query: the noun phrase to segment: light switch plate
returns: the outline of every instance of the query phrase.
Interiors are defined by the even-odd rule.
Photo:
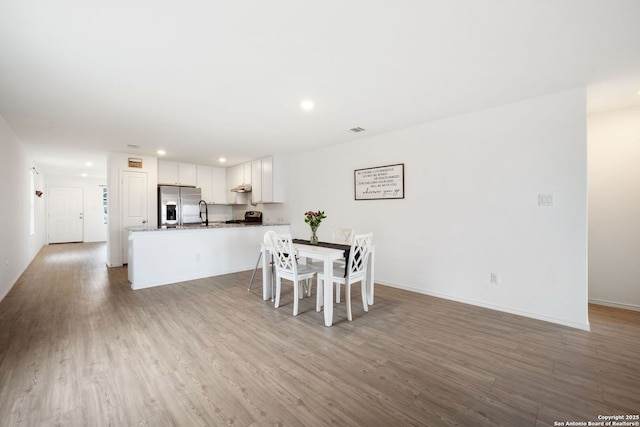
[[[552,194],[539,194],[538,197],[538,205],[541,206],[554,206],[554,195]]]

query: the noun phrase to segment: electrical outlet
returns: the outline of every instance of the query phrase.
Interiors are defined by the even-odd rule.
[[[490,283],[493,284],[497,285],[500,284],[500,274],[498,273],[491,272],[490,275]]]

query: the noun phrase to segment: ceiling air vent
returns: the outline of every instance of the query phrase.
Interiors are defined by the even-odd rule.
[[[365,129],[360,127],[354,127],[349,130],[356,133],[365,131]]]
[[[127,147],[130,148],[135,149],[139,149],[140,147],[139,145],[131,144],[127,144]]]

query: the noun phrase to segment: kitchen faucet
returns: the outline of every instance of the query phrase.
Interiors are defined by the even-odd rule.
[[[204,204],[205,208],[205,219],[204,223],[206,227],[207,226],[209,225],[208,213],[208,209],[206,201],[202,200],[200,200],[199,203],[199,213],[201,221],[201,223],[203,222],[202,219],[202,214],[201,205]]]

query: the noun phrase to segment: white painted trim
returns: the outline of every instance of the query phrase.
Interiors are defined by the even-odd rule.
[[[593,299],[590,298],[588,301],[592,304],[602,305],[617,308],[636,311],[640,311],[640,306],[635,305],[631,304],[626,304],[608,301],[605,300]]]
[[[534,313],[519,310],[515,310],[512,308],[498,305],[488,304],[483,302],[462,298],[455,296],[434,292],[430,292],[420,289],[407,286],[400,284],[377,280],[375,284],[379,284],[418,293],[476,306],[507,313],[561,325],[583,330],[590,331],[590,325],[563,321],[563,320]]]

